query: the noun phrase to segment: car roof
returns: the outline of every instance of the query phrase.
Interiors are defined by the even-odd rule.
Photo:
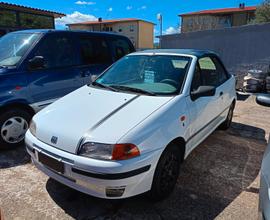
[[[96,35],[103,35],[114,36],[118,36],[125,37],[125,36],[117,34],[118,33],[106,32],[97,32],[82,30],[63,30],[47,29],[30,29],[28,30],[23,30],[12,32],[13,33],[40,33],[44,34],[49,33],[86,33]]]
[[[152,49],[154,50],[149,50],[139,51],[132,54],[147,54],[151,53],[156,54],[154,53],[173,54],[179,54],[190,55],[195,56],[199,58],[200,57],[212,55],[219,56],[214,51],[208,50],[189,49],[188,49]]]

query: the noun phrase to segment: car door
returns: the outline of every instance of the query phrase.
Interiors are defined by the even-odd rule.
[[[75,90],[81,85],[80,80],[80,76],[75,67],[78,64],[76,58],[74,45],[72,35],[68,33],[61,33],[56,33],[48,34],[44,37],[34,50],[32,54],[29,56],[29,60],[35,57],[40,56],[44,58],[44,65],[42,68],[34,69],[28,71],[28,78],[30,91],[30,95],[33,103],[37,103],[40,105],[44,105],[49,104],[53,101]]]
[[[218,123],[217,120],[217,115],[218,117],[220,106],[219,108],[220,98],[219,89],[217,89],[218,84],[215,68],[214,64],[210,57],[206,57],[199,59],[196,67],[194,73],[191,88],[191,92],[197,90],[201,86],[212,86],[216,87],[216,91],[214,96],[201,97],[195,100],[192,100],[191,96],[186,97],[187,102],[189,111],[190,119],[190,124],[187,130],[188,135],[187,146],[187,151],[190,151],[205,139],[210,132],[212,132]]]
[[[229,75],[218,57],[214,56],[210,58],[212,59],[214,64],[215,64],[217,76],[218,76],[218,83],[217,90],[220,95],[219,104],[219,115],[220,115],[219,119],[222,120],[227,116],[227,112],[226,111],[224,115],[224,111],[228,110],[231,104],[231,97],[230,97],[232,86],[231,86],[229,81],[227,80],[230,78]]]
[[[78,66],[78,71],[80,74],[82,78],[81,79],[84,84],[91,82],[91,76],[95,76],[99,75],[107,68],[112,64],[113,60],[113,56],[111,52],[107,41],[105,37],[87,34],[81,34],[79,35],[78,36],[78,43],[80,62],[80,66]]]

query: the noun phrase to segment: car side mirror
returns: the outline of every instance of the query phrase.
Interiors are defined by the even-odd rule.
[[[213,86],[201,86],[196,90],[191,92],[191,98],[193,101],[201,97],[203,97],[214,96],[216,92],[216,88]]]
[[[268,107],[270,107],[270,95],[258,95],[256,98],[256,100],[257,104]]]
[[[28,67],[30,70],[34,70],[44,68],[45,62],[45,60],[43,56],[36,56],[34,57],[28,61]]]

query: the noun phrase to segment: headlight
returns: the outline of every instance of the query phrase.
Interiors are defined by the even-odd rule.
[[[130,158],[136,157],[140,155],[140,152],[136,145],[132,144],[115,144],[115,145],[99,143],[87,142],[81,146],[79,153],[79,155],[91,158],[105,160],[119,160],[132,159]]]
[[[32,120],[31,120],[29,128],[30,131],[33,136],[36,136],[36,123]]]

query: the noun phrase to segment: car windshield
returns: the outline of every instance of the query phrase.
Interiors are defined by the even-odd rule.
[[[113,90],[139,93],[149,95],[171,95],[179,93],[180,90],[184,82],[185,77],[190,65],[191,59],[190,57],[179,56],[173,55],[132,55],[125,57],[116,63],[96,80],[93,85]]]
[[[10,33],[0,38],[0,66],[15,66],[21,59],[26,53],[28,50],[38,38],[39,34],[25,33]]]

